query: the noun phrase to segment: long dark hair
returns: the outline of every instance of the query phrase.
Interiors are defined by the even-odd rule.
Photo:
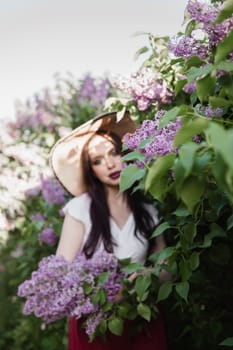
[[[84,252],[87,258],[91,258],[94,253],[96,248],[101,241],[103,242],[105,250],[110,253],[114,252],[112,247],[116,244],[113,239],[111,234],[109,217],[110,219],[110,212],[108,207],[106,194],[104,186],[95,176],[93,172],[88,154],[88,144],[95,135],[100,135],[109,139],[115,147],[117,152],[121,153],[122,145],[120,138],[113,133],[101,131],[93,135],[84,146],[82,154],[82,165],[88,193],[91,198],[90,212],[90,216],[92,224],[89,236],[84,246]],[[137,230],[142,235],[148,239],[150,236],[154,228],[154,222],[152,217],[145,206],[145,197],[138,191],[126,191],[127,202],[133,214],[135,222],[135,234],[138,239],[141,238],[137,236]]]

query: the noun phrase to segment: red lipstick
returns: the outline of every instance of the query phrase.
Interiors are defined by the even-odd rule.
[[[121,173],[122,172],[118,171],[113,173],[112,173],[108,176],[112,179],[114,179],[114,180],[119,178]]]

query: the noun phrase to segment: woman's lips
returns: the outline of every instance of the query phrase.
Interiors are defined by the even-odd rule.
[[[113,173],[112,173],[108,176],[112,179],[114,179],[114,180],[119,178],[121,173],[122,172],[118,171]]]

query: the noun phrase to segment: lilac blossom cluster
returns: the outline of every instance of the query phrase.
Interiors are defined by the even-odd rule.
[[[176,153],[177,149],[173,145],[173,141],[177,131],[181,126],[181,120],[178,116],[175,122],[169,122],[165,127],[159,128],[159,124],[161,119],[165,112],[164,110],[161,110],[155,114],[154,120],[144,120],[139,128],[132,134],[126,134],[124,138],[124,142],[128,148],[132,151],[138,151],[146,156],[145,161],[147,162],[151,160],[154,161],[156,160],[158,156],[162,156],[171,153]],[[141,148],[141,142],[148,140],[148,142]]]
[[[171,91],[168,87],[165,81],[159,78],[158,74],[151,69],[148,68],[144,68],[133,74],[128,78],[118,77],[117,79],[113,79],[112,82],[113,87],[121,90],[125,93],[129,94],[133,100],[137,102],[137,106],[140,111],[145,111],[150,107],[153,102],[157,102],[160,104],[167,104],[171,103],[173,95]]]
[[[27,190],[26,193],[27,196],[34,197],[40,195],[40,192],[43,199],[48,205],[59,204],[64,204],[65,202],[65,197],[67,193],[60,184],[54,177],[50,178],[45,178],[42,173],[40,176],[40,185],[37,186],[33,188]]]
[[[175,36],[169,41],[168,46],[169,50],[177,57],[182,57],[186,60],[193,56],[197,56],[203,59],[207,57],[209,51],[209,47],[206,43],[205,45],[201,40],[198,40],[191,36]]]
[[[48,227],[43,229],[39,236],[39,239],[40,241],[45,243],[50,246],[54,246],[56,244],[57,240],[57,236],[53,229],[50,227]]]
[[[219,12],[219,8],[214,7],[213,5],[195,0],[192,0],[188,2],[186,9],[186,11],[190,14],[191,18],[197,21],[206,25],[213,23],[217,17],[217,16]]]
[[[92,259],[86,259],[83,255],[77,256],[73,262],[66,261],[64,257],[60,256],[51,255],[42,259],[37,270],[32,273],[31,279],[23,282],[18,288],[18,296],[26,298],[23,311],[25,315],[34,313],[36,317],[42,318],[47,324],[61,318],[74,316],[79,319],[80,317],[84,322],[84,326],[88,335],[93,335],[97,328],[101,319],[108,317],[110,311],[104,312],[101,305],[112,302],[120,287],[123,273],[119,271],[118,260],[111,254],[104,252],[100,253],[96,253]],[[96,302],[94,299],[101,288],[106,296],[105,303]]]
[[[207,106],[203,106],[197,109],[198,111],[199,112],[203,114],[208,118],[221,117],[223,114],[223,109],[219,107],[215,108],[214,108],[209,105]]]
[[[193,82],[187,83],[185,84],[183,88],[183,91],[186,92],[186,93],[191,95],[192,93],[196,91],[196,81],[191,81]]]
[[[203,39],[198,38],[194,30],[192,35],[187,36],[173,37],[170,41],[168,45],[169,49],[175,57],[184,57],[184,59],[188,59],[192,56],[197,56],[202,59],[206,59],[210,54],[212,48],[219,44],[227,35],[233,27],[233,17],[226,19],[220,23],[214,23],[221,9],[220,4],[209,4],[196,0],[190,0],[187,5],[186,10],[191,20],[196,20],[199,36],[202,32]]]
[[[108,79],[101,80],[100,82],[95,82],[95,81],[90,75],[86,75],[83,80],[81,84],[80,88],[78,92],[78,103],[81,104],[87,103],[87,102],[93,107],[99,108],[97,107],[102,107],[109,93],[110,84],[108,80]]]

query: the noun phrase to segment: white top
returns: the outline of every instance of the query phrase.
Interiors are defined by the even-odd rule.
[[[131,262],[139,262],[143,264],[145,263],[146,256],[148,247],[148,241],[139,232],[137,236],[141,238],[140,239],[136,237],[134,233],[135,223],[134,218],[132,212],[128,218],[123,228],[120,229],[111,216],[110,219],[110,228],[113,239],[116,244],[113,247],[113,252],[115,256],[119,259],[131,258]],[[91,228],[90,209],[91,199],[87,193],[81,195],[72,199],[67,203],[63,209],[64,213],[67,214],[80,221],[84,224],[85,233],[84,231],[84,240],[82,245],[82,249],[87,241]],[[158,218],[156,209],[151,205],[146,205],[146,207],[152,216],[154,220],[155,226],[158,222]],[[96,250],[96,253],[105,249],[102,242]]]

